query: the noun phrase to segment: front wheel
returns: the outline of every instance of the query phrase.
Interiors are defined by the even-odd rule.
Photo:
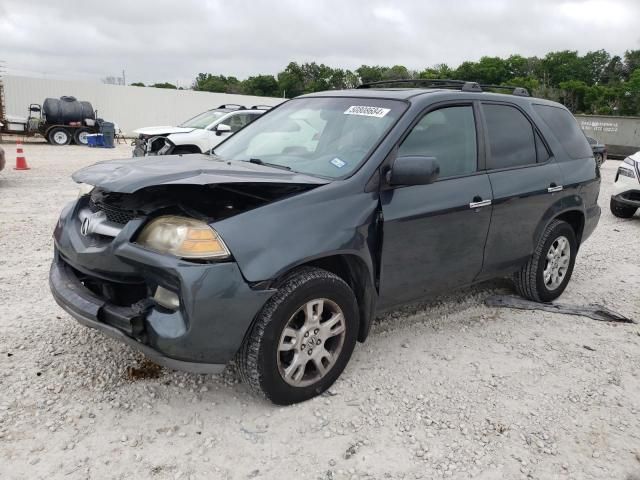
[[[58,146],[68,145],[72,138],[70,133],[67,129],[60,127],[56,127],[51,130],[48,135],[49,143],[53,145]]]
[[[614,216],[625,219],[633,217],[638,207],[635,207],[623,204],[617,201],[612,198],[610,201],[610,210]]]
[[[568,223],[560,220],[553,220],[544,231],[532,256],[527,263],[514,277],[516,288],[519,294],[524,297],[537,302],[549,302],[559,297],[565,289],[571,277],[577,252],[577,242],[574,230]]]
[[[357,303],[352,290],[341,278],[327,271],[315,268],[304,268],[292,273],[263,308],[237,356],[237,363],[241,377],[253,390],[281,406],[303,401],[319,395],[333,384],[345,368],[355,347],[359,322]]]

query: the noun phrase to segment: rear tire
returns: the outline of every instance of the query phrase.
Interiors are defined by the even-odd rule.
[[[355,347],[359,322],[357,303],[351,288],[339,277],[325,270],[307,267],[295,271],[286,279],[277,292],[264,306],[237,356],[238,369],[242,379],[253,391],[279,405],[287,405],[307,400],[320,394],[331,386],[341,374],[349,360]]]
[[[613,215],[619,218],[627,219],[633,217],[638,207],[629,206],[621,203],[617,201],[612,198],[610,201],[610,209]]]
[[[82,128],[81,128],[77,130],[76,131],[74,135],[74,143],[77,145],[83,146],[87,146],[88,145],[88,141],[87,136],[90,132],[90,130]]]
[[[49,132],[47,136],[51,145],[60,146],[68,145],[71,141],[72,137],[70,133],[67,129],[60,127],[56,127]]]
[[[577,242],[574,230],[568,223],[560,220],[553,220],[544,231],[532,256],[525,266],[514,277],[514,282],[518,293],[525,298],[538,302],[550,302],[560,296],[565,289],[571,277],[577,252]]]

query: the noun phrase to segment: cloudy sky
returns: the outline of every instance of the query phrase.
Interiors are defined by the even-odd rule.
[[[107,76],[119,76],[125,69],[127,83],[167,81],[187,87],[199,71],[243,77],[259,73],[277,74],[290,61],[314,61],[352,69],[362,64],[403,65],[416,70],[442,62],[454,66],[467,59],[476,60],[485,55],[506,56],[512,53],[540,56],[551,50],[573,49],[582,52],[603,48],[613,54],[640,48],[640,0],[399,0],[389,1],[367,0],[114,0],[98,2],[94,0],[0,0],[0,57],[8,74],[70,79],[100,79]]]

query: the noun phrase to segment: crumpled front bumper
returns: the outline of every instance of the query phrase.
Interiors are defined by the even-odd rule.
[[[156,363],[175,369],[201,373],[219,373],[239,349],[255,317],[275,291],[254,289],[244,279],[236,262],[195,263],[150,251],[131,242],[131,237],[145,220],[141,219],[131,220],[116,238],[108,241],[98,241],[81,235],[77,212],[82,200],[64,210],[54,232],[55,250],[49,278],[51,291],[58,304],[82,324],[94,328],[139,350]],[[128,306],[96,293],[87,287],[88,282],[126,290],[136,288],[146,289],[150,294]],[[158,285],[177,294],[180,300],[180,309],[171,310],[156,304],[151,297]]]

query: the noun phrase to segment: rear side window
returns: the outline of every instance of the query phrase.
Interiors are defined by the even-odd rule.
[[[489,156],[487,163],[487,169],[498,169],[536,164],[538,158],[533,127],[529,121],[517,108],[507,105],[483,104],[483,111],[486,123],[489,147]]]
[[[571,113],[562,108],[546,105],[534,104],[533,107],[536,112],[549,127],[557,139],[563,146],[569,156],[574,159],[584,158],[592,156],[592,151],[589,143]]]
[[[441,178],[474,173],[477,169],[477,153],[475,120],[472,105],[447,107],[433,111],[425,115],[415,126],[399,147],[398,156],[410,156],[415,155],[435,157],[439,165]]]

